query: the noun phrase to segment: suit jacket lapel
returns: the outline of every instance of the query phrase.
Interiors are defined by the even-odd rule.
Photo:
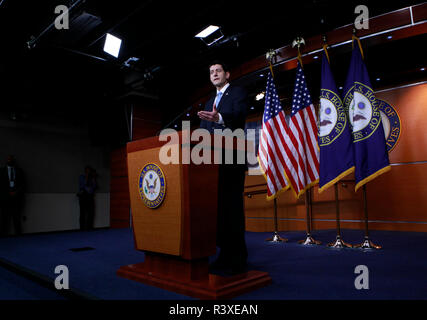
[[[230,91],[230,85],[226,90],[221,98],[221,99],[218,106],[217,107],[218,112],[219,112],[221,108],[224,104],[224,100],[225,101],[228,99]]]

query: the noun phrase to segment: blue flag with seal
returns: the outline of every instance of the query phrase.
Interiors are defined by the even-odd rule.
[[[370,82],[368,73],[362,57],[363,52],[358,38],[353,35],[353,40],[356,39],[358,45],[353,45],[352,55],[348,73],[344,88],[344,97],[343,102],[347,112],[352,128],[353,144],[354,148],[356,191],[365,184],[380,175],[390,170],[390,167],[383,126],[381,120],[381,114]]]
[[[339,97],[335,82],[330,68],[329,59],[325,44],[322,60],[321,88],[320,97],[318,140],[320,151],[319,194],[350,173],[354,172],[354,157],[351,130],[341,98]]]

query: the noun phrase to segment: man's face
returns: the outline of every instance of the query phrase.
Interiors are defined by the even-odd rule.
[[[230,75],[229,72],[225,72],[223,68],[220,64],[215,64],[210,67],[210,79],[213,85],[219,89],[221,89],[228,81]]]
[[[7,165],[10,166],[14,166],[15,162],[15,160],[13,156],[8,156],[7,161]]]

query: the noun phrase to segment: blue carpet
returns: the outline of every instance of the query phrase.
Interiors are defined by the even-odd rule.
[[[270,244],[262,242],[268,234],[251,233],[248,238],[249,253],[254,268],[268,271],[274,282],[270,287],[240,296],[236,299],[365,299],[427,299],[426,283],[427,251],[423,249],[427,239],[427,233],[418,233],[377,231],[371,232],[371,239],[376,243],[383,246],[382,250],[364,251],[356,249],[327,249],[326,244],[335,240],[335,230],[322,230],[314,233],[315,239],[322,241],[322,245],[308,247],[299,245],[297,241],[305,238],[303,233],[299,232],[280,233],[282,236],[288,238],[289,242],[285,244]],[[356,265],[367,265],[369,272],[369,290],[357,290],[354,285],[355,278],[359,275],[354,272]],[[356,230],[345,230],[342,232],[344,241],[353,244],[361,243],[364,235],[362,231]]]
[[[335,239],[335,230],[314,231],[315,240],[322,240],[322,245],[310,247],[301,246],[297,242],[305,237],[305,232],[281,232],[280,236],[288,238],[289,242],[282,244],[273,244],[263,241],[273,233],[261,233],[247,232],[247,242],[249,253],[249,269],[268,271],[274,282],[270,286],[239,296],[233,300],[288,300],[303,299],[330,300],[343,299],[347,300],[400,299],[427,299],[427,251],[425,247],[427,240],[427,233],[380,231],[371,231],[371,239],[376,243],[383,246],[382,250],[364,251],[353,249],[328,249],[325,244]],[[130,229],[105,229],[85,232],[69,232],[49,234],[28,235],[0,239],[0,258],[21,266],[53,280],[57,276],[54,272],[56,265],[65,265],[69,268],[70,288],[95,299],[134,300],[195,300],[186,296],[118,277],[115,273],[119,267],[144,261],[144,254],[135,250],[133,235]],[[357,276],[354,272],[356,265],[366,265],[369,270],[369,290],[357,290],[353,284]],[[363,232],[358,230],[343,230],[343,240],[353,244],[363,242]],[[2,285],[0,289],[0,299],[26,299],[26,295],[14,290],[8,290]],[[50,299],[51,296],[41,293],[27,296],[30,298],[36,296],[40,299]],[[70,248],[92,247],[94,250],[72,252]],[[5,278],[0,271],[0,282],[4,283]],[[9,283],[16,282],[12,277]]]
[[[0,300],[41,300],[39,299],[48,300],[63,300],[66,299],[59,294],[59,293],[43,287],[32,281],[22,277],[14,273],[3,268],[0,268]]]

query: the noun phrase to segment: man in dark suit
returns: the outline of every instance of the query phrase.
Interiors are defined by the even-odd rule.
[[[7,165],[0,170],[0,204],[2,213],[1,226],[1,232],[4,236],[7,233],[8,227],[12,217],[16,235],[21,234],[21,218],[20,213],[23,202],[24,192],[24,178],[22,170],[16,166],[15,158],[10,154],[7,159]]]
[[[89,230],[93,229],[94,218],[95,212],[95,191],[97,187],[96,178],[96,170],[89,166],[85,166],[85,173],[79,176],[79,192],[78,192],[80,211],[80,230]]]
[[[211,266],[215,269],[223,269],[231,271],[234,274],[244,272],[246,268],[247,258],[248,254],[245,239],[245,220],[244,213],[243,196],[246,164],[236,164],[236,157],[234,157],[233,164],[222,164],[219,167],[217,237],[217,245],[220,249],[220,253],[218,258]],[[230,85],[228,81],[230,74],[226,67],[223,63],[218,61],[209,66],[211,83],[216,87],[216,95],[206,103],[204,111],[200,111],[198,114],[201,120],[200,127],[206,129],[211,133],[216,129],[230,129],[233,131],[237,129],[244,129],[247,109],[247,95],[244,89],[237,86]]]

